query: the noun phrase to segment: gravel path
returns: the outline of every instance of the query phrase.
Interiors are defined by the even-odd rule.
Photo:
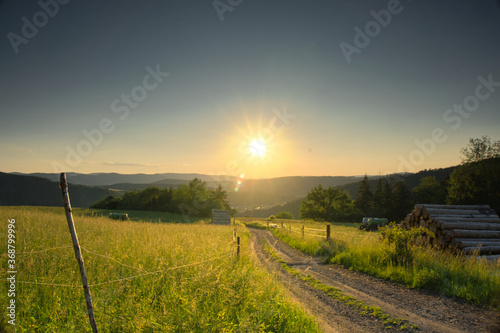
[[[402,332],[398,328],[388,329],[382,324],[382,320],[374,317],[360,315],[358,311],[311,287],[306,283],[284,272],[276,261],[270,258],[263,248],[263,242],[268,243],[275,252],[291,267],[299,271],[310,275],[324,284],[341,290],[344,294],[352,296],[370,306],[379,307],[392,316],[406,319],[412,324],[418,325],[418,329],[409,328],[409,332],[489,332],[500,333],[500,313],[496,311],[478,307],[457,299],[448,298],[424,291],[408,288],[402,285],[373,277],[362,273],[351,271],[337,265],[325,265],[319,260],[292,248],[285,243],[279,240],[269,231],[250,228],[252,235],[251,249],[259,262],[268,268],[272,273],[277,275],[289,291],[291,296],[321,323],[325,332]]]

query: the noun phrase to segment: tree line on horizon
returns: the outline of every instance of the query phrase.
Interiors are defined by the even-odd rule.
[[[162,189],[158,187],[150,187],[139,191],[135,190],[126,192],[121,197],[109,196],[91,205],[90,208],[97,209],[141,210],[167,212],[199,217],[207,217],[211,215],[211,209],[218,209],[227,210],[234,214],[234,210],[230,206],[227,200],[227,193],[220,185],[214,189],[209,189],[206,182],[196,178],[186,184],[179,185],[176,189],[171,187]]]
[[[348,192],[335,187],[324,187],[320,184],[312,189],[300,204],[300,218],[327,221],[360,222],[363,216],[385,217],[392,221],[402,220],[410,211],[415,203],[434,204],[487,204],[500,213],[500,141],[492,142],[486,135],[480,139],[470,139],[469,145],[461,150],[464,156],[462,164],[445,177],[443,181],[438,182],[435,176],[428,176],[421,178],[419,184],[411,190],[404,181],[389,177],[379,179],[373,192],[367,175],[360,181],[354,201]],[[216,189],[209,189],[206,182],[196,178],[186,185],[181,185],[177,188],[167,188],[149,187],[141,191],[132,190],[119,197],[109,196],[93,204],[90,208],[133,210],[147,210],[186,214],[190,216],[209,217],[212,209],[229,210],[234,217],[236,211],[228,204],[227,193],[220,184]]]
[[[363,216],[378,217],[385,217],[392,221],[402,220],[411,210],[415,203],[428,204],[457,204],[461,205],[486,204],[500,213],[500,141],[491,142],[490,137],[484,136],[480,139],[470,139],[468,145],[460,151],[463,153],[462,164],[440,182],[433,176],[422,177],[419,184],[410,191],[405,182],[401,181],[395,182],[389,177],[379,179],[375,191],[371,190],[367,175],[360,182],[355,201],[351,198],[348,192],[332,187],[324,188],[320,185],[313,188],[301,203],[300,218],[327,221],[360,221]]]

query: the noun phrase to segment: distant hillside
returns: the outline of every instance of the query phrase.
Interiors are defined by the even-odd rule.
[[[292,194],[298,196],[305,196],[310,190],[312,188],[320,184],[326,187],[331,186],[335,187],[361,180],[362,177],[325,176],[321,177],[306,176],[302,177],[295,176],[297,177],[283,177],[267,179],[249,179],[245,180],[239,192],[256,192],[279,193],[283,193]]]
[[[434,176],[438,182],[442,181],[453,172],[454,169],[459,166],[454,166],[452,167],[445,168],[424,170],[417,173],[411,173],[403,175],[394,174],[388,176],[393,182],[404,181],[410,190],[419,185],[421,178],[429,176]],[[352,198],[356,200],[356,196],[359,185],[360,180],[356,181],[356,182],[340,186],[340,189],[348,191]],[[369,175],[369,183],[373,192],[376,188],[377,184],[379,178],[384,178],[384,176],[370,177]]]
[[[389,178],[394,182],[399,181],[403,181],[406,183],[410,190],[419,185],[421,178],[429,176],[434,176],[439,183],[449,176],[458,166],[455,166],[446,168],[425,170],[413,174],[397,175],[389,175]],[[270,208],[262,209],[254,209],[249,211],[241,212],[238,216],[269,217],[270,215],[274,215],[282,211],[289,211],[297,218],[299,218],[301,202],[305,198],[305,194],[301,199],[295,199],[285,203],[276,205]],[[342,190],[348,191],[352,198],[355,199],[361,179],[363,177],[358,177],[357,181],[342,185],[338,187]],[[383,178],[385,176],[369,176],[368,178],[372,192],[375,191],[377,184],[379,178]],[[307,192],[313,187],[319,185],[318,184],[311,186]],[[324,183],[321,184],[324,186],[329,186]]]
[[[67,178],[70,183],[92,186],[98,186],[107,190],[111,189],[123,191],[141,190],[151,186],[156,186],[161,188],[170,187],[176,187],[182,184],[188,184],[190,180],[196,178],[207,181],[208,186],[213,188],[221,184],[228,192],[228,200],[232,206],[253,206],[272,205],[281,203],[305,196],[311,188],[320,184],[324,186],[339,186],[358,181],[362,177],[345,177],[341,176],[333,177],[315,177],[311,176],[299,177],[283,177],[267,179],[245,179],[238,192],[234,192],[237,178],[233,177],[218,177],[194,173],[188,174],[165,173],[152,175],[142,174],[96,173],[91,174],[67,173]],[[57,182],[60,174],[46,173],[34,173],[29,176],[41,177]],[[11,174],[22,175],[18,173]]]
[[[3,173],[0,172],[0,205],[5,206],[27,205],[40,206],[62,206],[62,200],[61,191],[59,187],[59,182],[53,182],[47,179],[33,176],[25,176]],[[73,207],[88,207],[93,203],[110,195],[116,195],[116,191],[112,191],[96,187],[91,187],[69,183],[69,191],[71,203]]]
[[[189,184],[189,180],[170,179],[168,180],[163,180],[158,182],[150,183],[120,183],[108,185],[98,186],[106,189],[123,190],[122,191],[142,190],[148,187],[152,187],[167,188],[171,187],[175,188],[181,184]]]
[[[96,173],[92,174],[67,173],[67,179],[72,184],[79,184],[97,186],[105,193],[116,193],[109,190],[127,191],[144,189],[151,186],[155,186],[160,188],[171,187],[175,188],[181,184],[188,184],[190,180],[197,178],[207,182],[208,187],[214,188],[221,183],[228,194],[228,200],[231,206],[241,209],[251,209],[259,207],[268,207],[281,204],[303,198],[314,187],[321,184],[325,187],[331,186],[347,190],[354,200],[362,176],[328,176],[318,177],[312,176],[282,177],[266,179],[244,179],[238,191],[234,191],[237,178],[233,177],[217,177],[194,173],[188,174],[165,173],[151,175],[143,174]],[[455,167],[441,169],[425,170],[415,174],[399,175],[391,175],[392,180],[404,180],[411,189],[417,185],[422,177],[433,175],[440,181],[444,179],[448,173],[452,172]],[[30,174],[58,182],[59,174],[43,173]],[[372,191],[376,188],[377,181],[381,176],[369,176]],[[100,197],[92,201],[83,201],[85,207],[102,198]],[[297,212],[297,208],[290,207],[289,211]],[[228,178],[232,181],[221,181]],[[91,197],[98,197],[93,193]]]
[[[66,174],[68,181],[74,184],[78,184],[90,186],[109,186],[111,184],[130,183],[141,184],[149,184],[162,181],[167,179],[184,180],[188,181],[197,178],[207,181],[217,179],[217,177],[206,175],[193,173],[191,174],[171,173],[151,174],[130,174],[108,173],[95,173],[89,174],[73,173],[71,172]],[[45,178],[54,181],[59,181],[59,174],[53,173],[34,173],[30,174],[12,173],[18,175],[27,175]]]

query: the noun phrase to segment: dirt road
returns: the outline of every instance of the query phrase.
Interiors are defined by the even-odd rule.
[[[372,316],[362,315],[356,309],[336,300],[325,293],[312,288],[306,283],[294,277],[280,269],[280,265],[264,251],[263,242],[268,243],[271,247],[287,265],[299,271],[310,275],[324,284],[341,290],[344,294],[354,297],[367,305],[379,307],[393,317],[407,319],[409,323],[406,331],[421,332],[491,332],[500,333],[500,312],[490,310],[472,305],[460,300],[448,298],[419,290],[409,289],[402,285],[390,282],[346,269],[337,265],[325,265],[319,260],[294,249],[278,239],[269,231],[251,228],[252,236],[250,246],[258,261],[265,265],[269,271],[278,276],[295,300],[306,308],[308,312],[316,317],[326,332],[401,332],[398,326],[390,329],[383,325],[383,320]],[[418,328],[411,328],[410,324],[418,325]]]

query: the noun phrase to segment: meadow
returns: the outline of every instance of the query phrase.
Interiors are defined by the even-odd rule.
[[[204,223],[158,223],[157,216],[149,216],[154,223],[143,221],[116,221],[87,210],[75,209],[74,214],[75,226],[81,247],[90,286],[97,324],[100,332],[320,332],[317,323],[300,308],[289,300],[276,279],[254,263],[248,249],[250,235],[244,226],[237,226],[237,233],[241,238],[241,253],[237,258],[232,227],[211,225]],[[0,316],[0,332],[91,332],[79,273],[63,209],[43,207],[0,207],[0,256],[3,267],[7,267],[8,220],[15,219],[16,326],[9,325],[4,312]],[[0,288],[0,299],[4,310],[8,300],[8,283],[1,283]]]
[[[420,288],[435,291],[449,296],[458,297],[479,305],[500,309],[500,261],[494,262],[488,262],[482,259],[476,259],[428,247],[408,246],[410,260],[403,261],[398,260],[398,253],[395,253],[394,245],[384,242],[379,232],[370,232],[358,230],[360,224],[342,223],[331,223],[330,243],[326,241],[326,223],[309,221],[287,220],[271,222],[279,227],[270,229],[277,237],[293,247],[311,255],[323,258],[325,263],[338,264],[350,269],[367,273],[385,279],[402,283],[411,288]],[[267,228],[267,221],[256,219],[246,225],[263,228]],[[304,226],[304,236],[302,236],[302,226]],[[281,229],[281,222],[285,224]]]

